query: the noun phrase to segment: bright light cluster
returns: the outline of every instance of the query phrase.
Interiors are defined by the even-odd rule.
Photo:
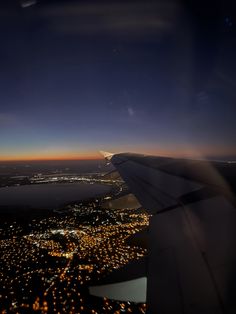
[[[0,277],[0,311],[20,313],[24,308],[24,313],[94,313],[129,313],[135,308],[136,313],[145,313],[145,305],[118,302],[109,300],[102,300],[88,295],[87,289],[89,282],[95,282],[109,273],[125,265],[131,261],[143,257],[147,251],[141,247],[128,245],[126,240],[132,235],[140,231],[148,225],[148,216],[144,214],[135,214],[127,209],[118,211],[99,209],[98,202],[94,201],[87,204],[81,203],[74,206],[70,206],[67,214],[55,214],[51,217],[31,221],[27,226],[23,224],[20,226],[15,222],[10,225],[6,224],[0,230],[0,248],[1,252],[0,261],[1,268]]]

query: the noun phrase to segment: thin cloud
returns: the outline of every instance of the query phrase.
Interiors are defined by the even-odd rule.
[[[21,7],[23,8],[27,8],[31,6],[36,4],[38,2],[35,0],[26,0],[28,1],[25,0],[23,1],[21,1]]]
[[[107,33],[127,35],[145,35],[153,32],[161,34],[173,28],[178,11],[178,6],[173,1],[168,0],[164,1],[157,1],[151,5],[146,1],[142,1],[138,3],[126,2],[106,3],[92,4],[79,4],[71,3],[53,6],[54,5],[43,7],[41,13],[44,18],[48,19],[50,27],[55,31],[69,33],[75,33],[87,35],[107,34]]]
[[[127,108],[129,116],[132,117],[133,117],[135,113],[133,109],[134,108],[129,107]]]

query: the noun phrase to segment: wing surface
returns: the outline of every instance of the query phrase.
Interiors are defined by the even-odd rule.
[[[235,203],[236,164],[227,162],[212,162],[196,160],[178,159],[121,153],[109,155],[109,160],[116,168],[142,206],[151,213],[149,237],[149,249],[147,285],[148,314],[183,314],[201,314],[236,313],[236,214]]]

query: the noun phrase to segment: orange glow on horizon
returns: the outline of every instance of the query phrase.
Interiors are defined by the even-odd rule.
[[[235,149],[229,148],[228,149],[217,147],[212,148],[202,146],[201,149],[195,147],[175,145],[163,148],[164,147],[155,147],[150,145],[149,147],[143,148],[139,146],[132,148],[128,146],[120,148],[111,147],[106,150],[112,153],[119,153],[124,152],[137,153],[158,156],[177,158],[187,158],[194,159],[203,158],[209,156],[213,156],[221,158],[225,156],[230,157],[230,156],[235,157],[236,153]],[[80,160],[97,160],[104,159],[102,155],[98,151],[76,152],[65,152],[56,151],[52,152],[37,152],[33,153],[31,152],[22,154],[0,155],[0,162],[23,161],[47,161]]]
[[[76,154],[52,155],[35,155],[37,154],[18,156],[8,156],[0,157],[0,162],[28,161],[54,161],[73,160],[92,160],[103,159],[103,157],[98,153],[96,154]]]

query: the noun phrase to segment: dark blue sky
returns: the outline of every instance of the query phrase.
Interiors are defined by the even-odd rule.
[[[0,78],[1,93],[0,110],[0,159],[55,158],[77,158],[91,156],[96,156],[98,150],[131,151],[169,155],[187,155],[236,156],[236,128],[235,124],[236,108],[235,104],[236,74],[236,23],[233,2],[226,1],[194,1],[55,1],[38,0],[34,5],[32,1],[14,1],[10,4],[1,5],[0,20],[1,29]]]

